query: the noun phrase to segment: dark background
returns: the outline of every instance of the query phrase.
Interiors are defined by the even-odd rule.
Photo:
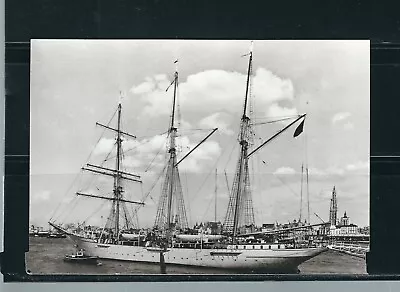
[[[5,107],[5,148],[4,251],[1,255],[0,262],[5,281],[117,281],[240,280],[262,280],[269,279],[302,280],[319,279],[323,280],[380,279],[399,279],[392,274],[400,274],[400,233],[398,229],[400,204],[400,158],[392,157],[400,154],[400,147],[398,115],[400,111],[399,91],[400,77],[400,17],[395,2],[369,1],[219,1],[171,0],[167,1],[147,0],[124,0],[107,1],[95,0],[67,1],[41,0],[5,0],[6,10],[5,26],[6,30]],[[231,277],[222,276],[152,276],[106,276],[102,277],[88,276],[30,276],[25,273],[25,253],[28,249],[29,207],[29,98],[30,50],[29,41],[34,38],[75,38],[177,39],[371,39],[371,123],[370,127],[371,139],[370,151],[371,155],[370,206],[371,245],[367,260],[369,276],[313,276],[301,275],[271,276],[243,275]]]

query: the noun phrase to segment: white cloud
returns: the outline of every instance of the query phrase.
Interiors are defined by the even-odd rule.
[[[329,175],[343,175],[345,172],[346,171],[342,168],[336,166],[332,166],[326,169],[326,173]]]
[[[167,80],[167,75],[163,74],[158,74],[154,76],[154,79],[157,81],[163,81]]]
[[[367,162],[359,161],[357,162],[340,167],[341,166],[331,166],[325,169],[309,168],[309,175],[324,176],[337,175],[342,176],[348,173],[352,173],[357,172],[362,173],[366,172],[367,174],[369,169],[369,163]]]
[[[242,107],[246,83],[246,75],[236,72],[230,72],[222,70],[208,70],[194,74],[189,75],[185,81],[179,84],[178,94],[182,109],[186,111],[193,110],[197,112],[207,112],[211,108],[218,112],[223,111],[238,112]],[[285,100],[293,101],[294,95],[294,89],[291,80],[282,78],[263,68],[258,68],[255,73],[252,91],[257,100],[257,107],[265,107],[269,104]],[[138,95],[147,104],[144,109],[143,114],[152,116],[170,113],[171,102],[172,98],[170,91],[166,93],[165,90],[168,86],[170,81],[158,78],[153,78],[131,88],[131,92]]]
[[[281,78],[270,71],[266,69],[262,68],[258,68],[254,77],[254,87],[253,92],[257,99],[257,104],[261,100],[272,102],[276,102],[282,100],[293,100],[294,96],[294,88],[291,80]]]
[[[366,171],[368,174],[369,167],[369,163],[368,161],[362,162],[363,161],[359,161],[353,164],[348,164],[346,167],[347,170],[350,171],[361,171],[359,172]]]
[[[212,128],[218,127],[218,131],[227,135],[231,135],[234,134],[233,130],[229,129],[229,124],[227,120],[228,116],[229,115],[219,112],[206,117],[201,120],[200,120],[199,124],[201,127],[205,127]]]
[[[297,114],[297,109],[295,108],[290,108],[282,107],[278,104],[276,103],[272,103],[274,104],[270,105],[267,111],[267,115],[268,117],[277,118],[281,117],[292,116]]]
[[[184,120],[181,120],[180,123],[180,130],[188,130],[192,128],[192,125],[188,122]]]
[[[283,174],[288,175],[295,174],[296,172],[293,168],[289,167],[281,167],[277,169],[274,173],[275,174]]]
[[[342,175],[346,172],[345,171],[343,168],[336,166],[331,166],[325,169],[320,169],[313,167],[309,168],[309,175],[316,176],[323,176],[338,175]]]
[[[194,151],[178,165],[180,169],[189,172],[193,172],[198,173],[203,171],[203,166],[205,161],[213,161],[220,155],[221,151],[221,147],[217,142],[213,141],[206,141]],[[191,143],[188,137],[179,137],[177,140],[177,144],[181,146],[182,149],[186,150],[179,156],[182,157],[198,144]]]
[[[123,166],[126,167],[130,168],[134,168],[138,167],[142,165],[142,162],[138,159],[132,156],[127,156],[123,161]]]
[[[351,115],[351,113],[347,112],[339,112],[334,115],[332,119],[332,123],[334,124],[338,122],[346,119],[350,117]]]
[[[144,139],[140,141],[129,139],[123,141],[123,148],[126,154],[123,162],[123,166],[129,168],[133,168],[138,171],[136,168],[147,165],[151,162],[153,166],[158,164],[160,166],[167,149],[167,137],[164,135],[156,135],[149,139]],[[211,160],[211,161],[221,154],[221,150],[220,145],[214,141],[206,141],[187,157],[180,165],[181,169],[191,172],[198,172],[202,171],[203,161]],[[176,138],[176,144],[178,152],[180,151],[183,153],[178,153],[179,157],[182,157],[197,145],[197,141],[196,143],[191,142],[187,136],[181,136]],[[103,138],[100,142],[101,147],[96,147],[96,154],[107,154],[110,150],[110,145],[113,139]]]
[[[131,154],[145,155],[153,153],[157,153],[162,147],[166,150],[166,145],[167,139],[165,135],[156,135],[148,139],[143,139],[139,141],[138,140],[128,139],[123,141],[123,149],[128,152],[128,149]]]
[[[97,155],[106,153],[110,152],[115,142],[115,139],[106,138],[102,138],[96,146],[93,152],[94,155]]]
[[[309,174],[311,175],[322,176],[327,174],[326,171],[321,170],[317,168],[312,167],[308,169]]]
[[[152,91],[155,87],[155,85],[153,81],[151,80],[144,82],[137,86],[131,89],[131,92],[135,94],[143,94]],[[161,81],[160,79],[156,79],[157,81]],[[158,74],[157,76],[154,78],[157,78]]]

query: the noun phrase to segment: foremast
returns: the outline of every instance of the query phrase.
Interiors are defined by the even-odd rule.
[[[115,200],[114,202],[116,205],[116,215],[115,230],[117,236],[119,233],[120,228],[119,224],[120,212],[120,201],[123,190],[121,184],[120,168],[121,162],[121,146],[122,142],[121,135],[121,102],[119,102],[118,105],[117,128],[117,133],[116,144],[117,148],[116,167],[116,174],[114,177],[114,189],[113,191]]]
[[[125,203],[130,203],[144,205],[144,203],[142,202],[127,200],[123,197],[124,190],[122,182],[124,180],[142,183],[140,176],[123,171],[122,170],[122,136],[127,136],[132,138],[136,138],[136,136],[126,133],[121,130],[121,119],[122,108],[121,101],[118,103],[117,114],[117,127],[113,128],[99,123],[95,124],[106,129],[116,132],[116,152],[115,169],[104,167],[100,165],[87,164],[81,169],[95,173],[113,177],[114,181],[113,186],[113,196],[111,197],[97,195],[80,192],[76,192],[77,195],[108,200],[112,201],[112,207],[105,226],[106,229],[112,230],[115,239],[118,240],[121,229],[120,223],[121,217],[121,210],[122,210],[126,228],[129,226],[132,219],[126,207]]]

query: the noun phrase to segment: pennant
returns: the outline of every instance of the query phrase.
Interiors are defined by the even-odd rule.
[[[303,131],[305,119],[303,119],[303,120],[296,129],[293,135],[294,139],[295,138],[300,135]]]

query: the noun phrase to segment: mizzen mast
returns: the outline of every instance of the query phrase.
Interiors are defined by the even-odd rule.
[[[228,207],[224,222],[224,228],[225,232],[231,233],[234,239],[239,232],[239,227],[244,224],[244,225],[249,227],[254,226],[255,223],[253,206],[250,188],[250,181],[248,161],[248,150],[252,141],[252,135],[250,119],[247,113],[249,100],[252,70],[252,62],[253,52],[252,54],[252,47],[249,54],[249,58],[246,87],[245,98],[240,126],[240,131],[238,139],[240,146],[240,152],[233,184]]]

